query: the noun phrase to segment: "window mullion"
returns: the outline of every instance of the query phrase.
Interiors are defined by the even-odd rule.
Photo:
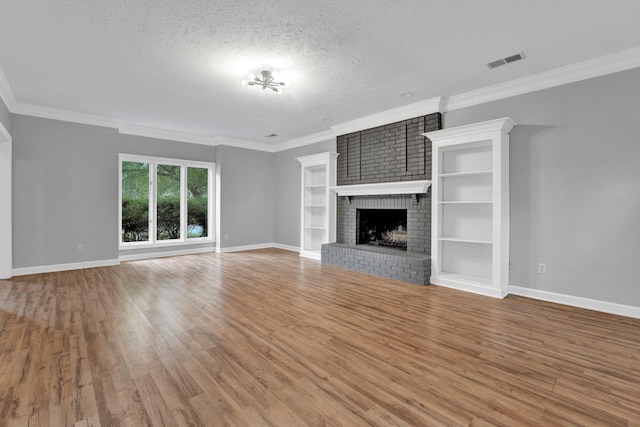
[[[188,236],[187,231],[187,165],[181,165],[180,202],[180,221],[181,237],[181,241],[187,241]]]
[[[208,179],[207,198],[208,196],[207,204],[208,214],[207,212],[208,226],[208,231],[209,229],[208,237],[214,240],[216,239],[214,223],[214,207],[215,198],[214,175],[215,171],[213,167],[208,166]]]
[[[149,165],[149,211],[149,243],[153,244],[156,242],[157,232],[156,228],[157,224],[157,197],[156,193],[157,183],[157,179],[156,172],[157,174],[156,162],[150,160]]]

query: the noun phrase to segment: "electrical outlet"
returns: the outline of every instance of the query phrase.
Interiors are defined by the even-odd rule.
[[[84,244],[81,243],[77,244],[77,250],[78,252],[82,252],[83,250],[83,245]]]
[[[228,240],[229,239],[229,235],[227,234],[224,235],[225,240]]]
[[[547,273],[546,272],[546,264],[541,263],[539,264],[538,265],[538,273],[543,274]]]

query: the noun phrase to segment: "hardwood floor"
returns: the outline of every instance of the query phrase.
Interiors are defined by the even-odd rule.
[[[20,277],[0,282],[0,425],[5,426],[308,426],[346,426],[631,425],[640,426],[640,321],[513,296],[497,300],[434,286],[420,287],[334,268],[276,249],[240,253],[195,255],[124,263],[119,266]]]

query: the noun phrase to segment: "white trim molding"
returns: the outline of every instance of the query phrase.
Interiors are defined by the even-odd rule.
[[[121,262],[127,261],[131,261],[148,259],[166,257],[180,256],[185,255],[191,255],[207,253],[214,253],[214,246],[209,247],[192,249],[185,249],[168,251],[160,252],[153,252],[133,254],[121,255],[118,257]]]
[[[429,132],[422,134],[432,140],[436,140],[443,145],[448,145],[451,139],[455,139],[457,144],[462,138],[465,143],[467,139],[474,141],[484,138],[490,138],[494,132],[500,132],[509,133],[517,123],[509,117],[502,117],[504,118],[495,119],[482,122],[459,126],[454,128],[448,128]]]
[[[295,246],[282,244],[277,243],[273,243],[273,247],[275,248],[299,253],[300,252],[300,248]]]
[[[317,143],[331,140],[336,141],[336,136],[334,130],[327,130],[320,132],[314,134],[294,139],[288,141],[274,146],[274,152],[278,152],[300,147]]]
[[[119,124],[118,120],[98,115],[84,113],[58,108],[50,107],[16,101],[10,110],[12,113],[29,116],[68,122],[110,128],[118,128]]]
[[[640,47],[630,49],[599,57],[540,73],[472,91],[448,97],[443,103],[441,112],[451,111],[485,103],[563,85],[640,67]]]
[[[336,136],[363,130],[419,116],[438,112],[442,113],[502,99],[640,67],[640,47],[636,47],[514,80],[447,97],[437,97],[373,114],[335,125],[329,130],[297,138],[275,145],[220,136],[213,137],[149,128],[124,122],[118,119],[26,103],[17,100],[5,74],[0,67],[0,96],[11,113],[78,123],[119,129],[121,133],[209,145],[225,145],[267,152],[276,152],[324,141]]]
[[[231,147],[247,149],[272,153],[276,151],[275,146],[241,139],[219,136],[214,138],[214,145],[218,146],[219,145],[231,146]]]
[[[429,284],[433,286],[438,286],[481,295],[489,297],[501,299],[508,295],[508,292],[498,288],[489,286],[490,285],[483,286],[482,282],[475,278],[465,278],[465,276],[459,275],[450,275],[448,276],[439,276],[434,279],[438,282]]]
[[[381,195],[419,194],[426,193],[431,185],[432,181],[428,180],[418,180],[414,181],[402,181],[381,183],[365,184],[345,185],[330,187],[330,189],[335,191],[338,196],[358,196]]]
[[[612,314],[622,316],[640,319],[640,307],[631,306],[603,301],[545,291],[523,287],[513,286],[509,286],[508,290],[510,294],[550,302]]]
[[[300,248],[295,246],[287,245],[276,243],[265,243],[263,244],[257,244],[241,246],[229,247],[224,248],[216,247],[215,252],[220,254],[224,253],[228,253],[248,251],[254,250],[265,249],[272,249],[272,248],[290,251],[300,253]]]
[[[110,259],[106,260],[92,261],[85,262],[69,263],[53,265],[48,265],[32,267],[16,268],[13,269],[13,276],[20,276],[33,274],[37,274],[84,269],[111,266],[116,266],[120,264],[119,259]]]
[[[16,99],[13,91],[3,70],[0,66],[0,99],[2,99],[10,112],[13,112],[16,103]]]
[[[0,279],[9,279],[12,275],[12,258],[12,201],[12,138],[5,126],[0,121]]]
[[[274,248],[276,244],[272,243],[265,243],[261,244],[257,244],[240,246],[230,247],[220,248],[222,247],[216,247],[215,250],[216,253],[227,253],[247,251],[253,250],[266,249]]]
[[[214,138],[204,136],[189,134],[167,130],[146,127],[125,123],[121,123],[118,128],[120,134],[139,136],[174,141],[197,144],[215,146],[215,142]]]

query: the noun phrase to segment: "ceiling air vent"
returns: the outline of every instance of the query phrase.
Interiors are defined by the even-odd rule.
[[[489,69],[493,69],[506,64],[521,60],[525,58],[525,56],[523,52],[503,58],[487,63],[486,65]]]

